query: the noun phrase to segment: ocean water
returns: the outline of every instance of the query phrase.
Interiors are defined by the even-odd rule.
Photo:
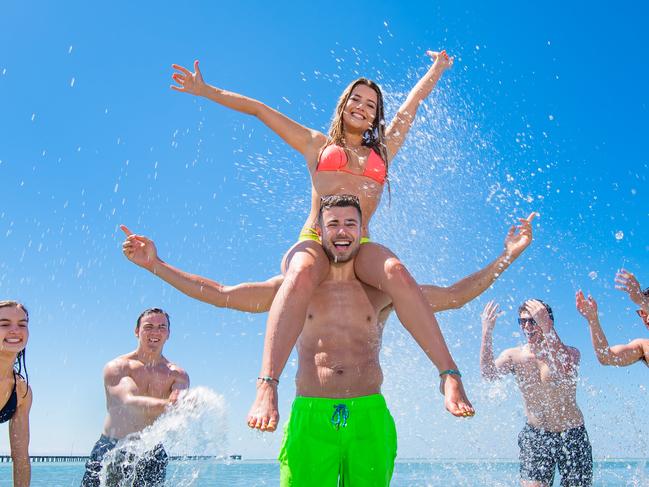
[[[478,486],[501,487],[518,485],[518,464],[514,461],[474,461],[468,462],[416,460],[401,460],[396,463],[391,487],[473,487]],[[228,462],[174,461],[169,464],[167,475],[167,486],[174,487],[183,485],[196,487],[205,486],[250,487],[273,486],[279,485],[279,464],[274,461],[251,461]],[[611,461],[595,461],[594,485],[610,487],[649,487],[649,459],[622,459]],[[60,487],[79,486],[84,470],[83,463],[69,463],[65,464],[32,464],[32,487]],[[0,469],[0,486],[11,486],[11,464],[1,464]],[[554,485],[559,485],[558,474]]]

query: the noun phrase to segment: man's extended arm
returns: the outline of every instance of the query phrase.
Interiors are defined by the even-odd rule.
[[[531,222],[537,213],[532,213],[525,219],[519,219],[519,225],[511,227],[506,237],[503,251],[500,256],[484,268],[468,276],[448,287],[440,287],[432,285],[425,285],[419,287],[430,304],[433,312],[437,312],[461,307],[481,294],[491,286],[500,276],[522,253],[528,247],[532,240],[532,233]]]
[[[588,320],[593,347],[599,362],[603,365],[625,366],[630,365],[640,360],[644,357],[644,353],[643,340],[637,339],[625,345],[621,345],[609,346],[607,338],[601,326],[598,316],[597,302],[590,296],[586,297],[580,289],[576,296],[576,304],[578,311]]]
[[[191,297],[218,307],[230,308],[246,312],[259,313],[268,311],[283,279],[283,276],[277,276],[262,282],[244,283],[232,286],[227,286],[201,276],[187,273],[168,264],[159,258],[154,242],[146,237],[133,234],[126,226],[121,226],[127,238],[122,247],[125,255],[129,260],[144,268],[185,294]]]

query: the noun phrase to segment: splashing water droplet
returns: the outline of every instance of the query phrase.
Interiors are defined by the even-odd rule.
[[[591,271],[590,273],[589,271],[588,277],[592,280],[593,280],[597,279],[598,275],[596,271]]]
[[[553,121],[555,117],[553,116],[555,115],[550,114],[549,116],[548,114],[548,119],[551,121]]]
[[[624,234],[623,231],[619,230],[615,233],[615,239],[619,241],[623,239],[624,238]]]
[[[70,86],[71,88],[74,87],[75,82],[75,78],[73,77],[70,82]]]

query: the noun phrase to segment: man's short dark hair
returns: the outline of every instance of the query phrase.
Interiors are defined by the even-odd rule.
[[[137,319],[136,325],[136,329],[139,329],[141,322],[142,318],[146,315],[151,314],[161,314],[165,316],[167,320],[168,329],[170,329],[170,320],[169,316],[165,311],[160,308],[157,308],[153,307],[155,308],[150,308],[145,310],[141,313]]]
[[[554,325],[554,321],[553,312],[550,306],[546,303],[540,299],[536,298],[532,298],[532,299],[526,301],[520,306],[519,307],[518,312],[519,314],[524,311],[527,311],[526,304],[527,302],[532,300],[540,302],[546,309],[551,320]]]
[[[357,196],[348,194],[343,194],[341,195],[329,195],[321,197],[321,201],[318,219],[322,223],[322,215],[324,211],[335,207],[352,207],[356,208],[362,221],[362,212],[359,200]]]
[[[642,293],[644,296],[649,297],[649,287],[645,289],[642,292]]]

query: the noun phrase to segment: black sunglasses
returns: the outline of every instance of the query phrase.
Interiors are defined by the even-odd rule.
[[[529,323],[533,325],[536,325],[536,323],[534,319],[532,318],[518,318],[518,322],[520,326],[522,326]]]

